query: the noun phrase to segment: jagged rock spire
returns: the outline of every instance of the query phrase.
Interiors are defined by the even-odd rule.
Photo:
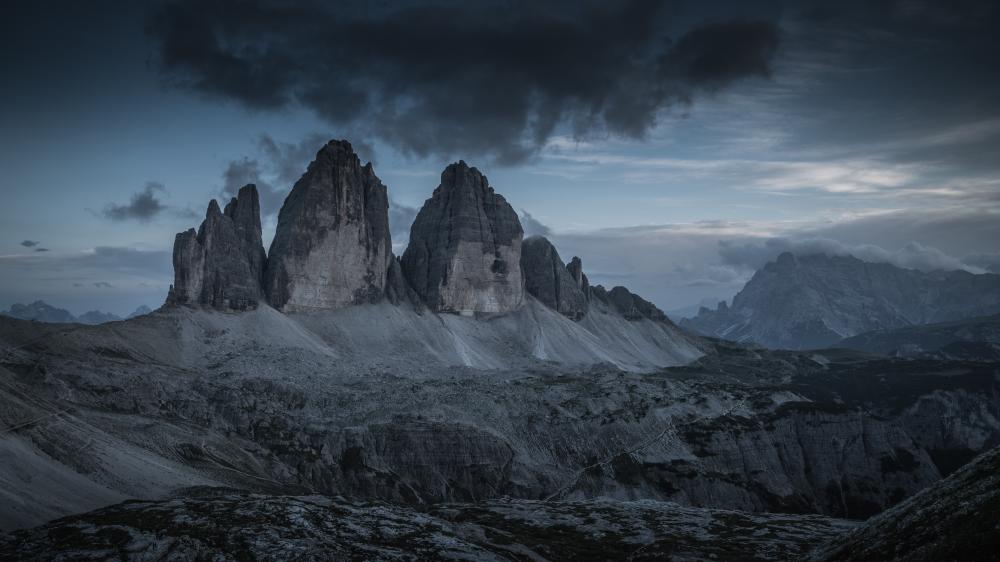
[[[176,235],[173,253],[175,280],[168,294],[167,305],[205,306],[219,309],[242,310],[256,307],[262,296],[262,282],[266,256],[262,245],[259,199],[256,187],[249,183],[221,210],[214,198],[209,204],[205,218],[198,231],[191,229]]]

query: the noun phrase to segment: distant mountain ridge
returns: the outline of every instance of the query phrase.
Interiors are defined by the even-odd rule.
[[[681,326],[702,335],[784,349],[805,349],[833,345],[842,339],[866,332],[956,320],[978,316],[1000,313],[1000,274],[974,274],[964,271],[939,271],[925,272],[900,268],[886,263],[871,263],[849,256],[806,255],[798,256],[785,252],[761,268],[734,298],[731,307],[722,303],[714,310],[703,308],[696,317],[683,320]]]
[[[0,311],[0,315],[26,320],[51,323],[77,323],[93,325],[122,320],[122,318],[115,314],[94,310],[86,312],[77,317],[65,309],[55,307],[41,300],[37,300],[29,304],[14,303],[7,311]],[[142,305],[125,318],[132,318],[153,312],[149,307]]]
[[[951,359],[983,359],[1000,360],[1000,315],[992,315],[947,322],[862,333],[838,342],[835,346],[883,355],[902,357],[933,356]]]

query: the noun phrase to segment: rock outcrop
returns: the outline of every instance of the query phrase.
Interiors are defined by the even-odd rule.
[[[214,199],[210,202],[205,218],[197,232],[193,229],[177,234],[173,251],[175,279],[167,298],[167,305],[205,306],[218,309],[243,310],[256,307],[262,297],[262,279],[265,263],[265,254],[262,244],[259,200],[256,188],[252,183],[240,189],[239,193],[221,210]]]
[[[577,288],[581,290],[589,301],[590,293],[590,289],[589,280],[582,270],[582,260],[578,257],[574,256],[571,260],[567,267],[572,277]]]
[[[383,296],[392,259],[388,215],[388,198],[386,188],[375,174],[371,162],[363,166],[348,141],[330,141],[319,152],[304,174],[294,185],[279,214],[276,235],[270,248],[265,283],[268,300],[276,309],[288,311],[339,308],[348,305],[379,301]]]
[[[566,266],[562,261],[557,251],[548,239],[541,236],[534,236],[523,240],[521,258],[521,268],[525,281],[525,290],[547,306],[574,320],[582,318],[587,313],[589,287],[586,286],[586,280],[582,273],[582,264],[576,256],[571,263],[573,269]]]
[[[1000,313],[1000,274],[975,274],[965,271],[938,271],[926,272],[901,268],[887,263],[871,263],[849,256],[806,255],[798,256],[786,252],[761,268],[734,298],[730,307],[720,305],[717,310],[703,310],[695,317],[684,321],[681,326],[700,334],[743,342],[752,342],[772,348],[797,349],[817,348],[835,344],[842,339],[866,332],[948,321]]]
[[[475,168],[471,168],[463,161],[448,166],[441,175],[441,182],[419,212],[412,226],[409,244],[402,258],[403,273],[411,286],[430,309],[437,311],[467,313],[500,313],[513,310],[521,306],[523,298],[523,279],[520,267],[520,259],[523,231],[516,213],[506,201],[489,186],[487,178]]]
[[[599,284],[591,288],[591,297],[610,307],[629,320],[639,320],[646,319],[663,322],[669,322],[665,313],[652,303],[633,293],[623,286],[616,286],[609,291]]]

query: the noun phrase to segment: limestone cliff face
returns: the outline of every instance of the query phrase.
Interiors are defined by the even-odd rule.
[[[259,200],[256,187],[249,183],[221,211],[215,199],[211,201],[204,220],[197,232],[193,229],[176,235],[173,253],[175,280],[166,299],[169,305],[205,306],[219,309],[242,310],[256,307],[262,296],[262,282],[265,263],[265,253],[262,245]]]
[[[518,216],[505,199],[489,186],[487,178],[476,169],[461,162],[448,166],[442,174],[441,182],[419,212],[412,226],[410,240],[401,262],[405,278],[427,306],[436,311],[470,313],[501,313],[517,309],[523,302],[523,280],[520,263],[523,232]]]
[[[521,267],[525,280],[525,290],[547,306],[574,320],[578,320],[586,314],[588,305],[589,287],[584,290],[585,278],[582,273],[582,265],[578,257],[571,262],[575,269],[571,270],[562,261],[557,251],[548,239],[540,236],[534,236],[524,240],[522,247]]]
[[[287,311],[334,308],[380,300],[384,295],[387,276],[392,262],[391,243],[388,221],[388,200],[386,188],[375,174],[370,163],[363,166],[347,141],[331,141],[321,149],[305,173],[294,185],[279,214],[276,234],[270,249],[265,284],[268,300],[277,309]]]

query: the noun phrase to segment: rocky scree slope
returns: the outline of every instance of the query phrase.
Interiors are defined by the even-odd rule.
[[[268,307],[233,315],[181,307],[98,328],[0,320],[0,522],[9,529],[135,497],[155,499],[187,486],[224,486],[263,493],[342,495],[408,504],[476,501],[507,496],[526,499],[659,499],[703,507],[865,518],[916,493],[1000,439],[995,364],[870,358],[838,350],[827,355],[754,351],[719,343],[691,364],[646,373],[628,372],[608,365],[579,366],[527,358],[512,363],[503,346],[518,340],[495,340],[496,320],[513,334],[524,332],[520,321],[547,314],[554,326],[581,328],[603,312],[592,311],[578,324],[538,303],[489,322],[453,315],[437,318],[386,304],[346,307],[326,315],[283,315]],[[418,338],[444,319],[451,334],[506,356],[507,364],[475,368],[441,362]],[[385,346],[374,334],[403,334],[401,349]],[[409,328],[396,322],[421,319],[428,323]],[[650,321],[617,320],[628,325],[664,325]]]
[[[871,331],[962,319],[1000,312],[1000,274],[974,274],[964,271],[940,271],[926,272],[904,269],[886,263],[868,263],[853,257],[817,255],[796,256],[786,252],[760,269],[734,298],[731,308],[721,302],[716,310],[702,309],[696,317],[682,320],[681,326],[699,334],[782,349],[805,349],[829,346],[844,338]]]

